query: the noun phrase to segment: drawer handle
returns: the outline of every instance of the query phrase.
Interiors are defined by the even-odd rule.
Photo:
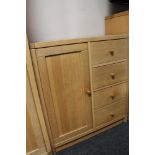
[[[110,55],[113,56],[114,56],[114,51],[109,51]]]
[[[110,96],[113,101],[115,98],[115,97],[116,96],[112,95]]]
[[[115,79],[115,75],[116,74],[112,73],[110,75],[112,79]]]
[[[91,96],[91,91],[89,90],[87,90],[86,93],[88,96]]]
[[[112,114],[111,112],[110,115],[113,119],[114,115],[113,112]]]

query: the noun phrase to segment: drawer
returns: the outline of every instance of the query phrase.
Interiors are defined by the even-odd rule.
[[[119,101],[119,100],[127,98],[127,83],[124,83],[110,87],[94,92],[94,108],[97,109],[104,107],[106,105],[108,105],[115,102]]]
[[[96,127],[102,125],[106,124],[107,123],[116,121],[120,119],[123,119],[125,116],[125,112],[126,102],[124,101],[120,101],[122,102],[113,103],[107,106],[106,107],[95,111],[95,125]]]
[[[102,64],[103,63],[107,63],[113,61],[124,59],[126,59],[128,55],[128,39],[122,39],[118,40],[109,40],[105,41],[93,42],[90,43],[90,47],[91,55],[92,65]]]
[[[92,69],[92,74],[93,88],[95,91],[95,89],[103,87],[108,85],[127,80],[128,76],[128,72],[127,67],[128,69],[128,65],[127,61],[123,61],[125,62],[121,62],[114,64],[112,64],[104,66],[100,66]]]

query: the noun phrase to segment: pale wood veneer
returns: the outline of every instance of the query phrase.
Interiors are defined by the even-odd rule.
[[[106,87],[94,92],[94,108],[97,109],[101,108],[105,106],[118,101],[122,99],[127,98],[127,84],[128,83],[124,82],[123,83],[110,86]]]
[[[44,120],[41,107],[37,88],[34,74],[32,64],[29,48],[28,44],[28,40],[27,42],[26,53],[26,64],[27,68],[26,77],[26,154],[29,155],[47,155],[49,151],[50,153],[51,151],[51,147],[50,145],[48,136]]]
[[[118,13],[114,14],[111,16],[109,16],[105,17],[105,34],[108,35],[115,35],[124,34],[128,34],[129,32],[129,11],[125,11]]]
[[[73,46],[72,45],[57,47],[36,50],[36,54],[38,63],[38,66],[43,94],[47,112],[49,120],[50,128],[52,129],[54,141],[54,145],[57,146],[61,145],[67,141],[72,137],[76,136],[92,128],[92,122],[91,109],[90,96],[86,92],[90,90],[89,73],[89,66],[88,55],[87,44],[81,44]]]
[[[93,89],[95,90],[102,87],[112,84],[123,81],[127,81],[128,76],[127,73],[127,63],[125,60],[124,62],[120,62],[115,64],[106,65],[104,66],[100,66],[95,68],[94,67],[92,71],[93,73]]]
[[[92,65],[95,65],[99,64],[106,63],[119,60],[125,59],[127,58],[128,48],[127,49],[128,45],[128,40],[126,39],[120,39],[118,40],[108,40],[104,41],[92,42],[90,44],[90,49],[92,60]]]
[[[110,36],[90,38],[77,39],[57,41],[50,42],[34,43],[31,44],[31,52],[39,94],[46,124],[48,131],[51,146],[57,150],[64,148],[78,142],[85,137],[93,135],[98,132],[98,130],[109,128],[117,122],[122,122],[122,120],[126,118],[127,114],[128,90],[127,92],[128,78],[128,35],[119,35],[115,36]]]

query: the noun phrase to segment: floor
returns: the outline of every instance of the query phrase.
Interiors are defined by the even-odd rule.
[[[128,155],[129,153],[129,123],[123,123],[109,130],[99,134],[91,138],[73,146],[61,151],[57,152],[56,155]]]

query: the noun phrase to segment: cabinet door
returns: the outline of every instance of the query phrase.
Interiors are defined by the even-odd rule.
[[[87,44],[76,44],[74,45],[70,45],[54,47],[41,49],[36,50],[36,54],[38,63],[40,77],[42,89],[48,115],[49,121],[53,135],[54,139],[54,143],[56,147],[75,139],[78,138],[92,128],[92,118],[91,103],[89,94],[86,93],[90,90],[89,71],[89,60],[88,55]]]
[[[26,94],[26,112],[26,154],[29,155],[43,155],[47,154],[46,146],[45,145],[44,140],[41,129],[40,125],[36,111],[35,107],[34,100],[32,92],[28,75],[27,76],[26,81],[27,79],[26,86],[27,86],[26,91],[27,91]]]

